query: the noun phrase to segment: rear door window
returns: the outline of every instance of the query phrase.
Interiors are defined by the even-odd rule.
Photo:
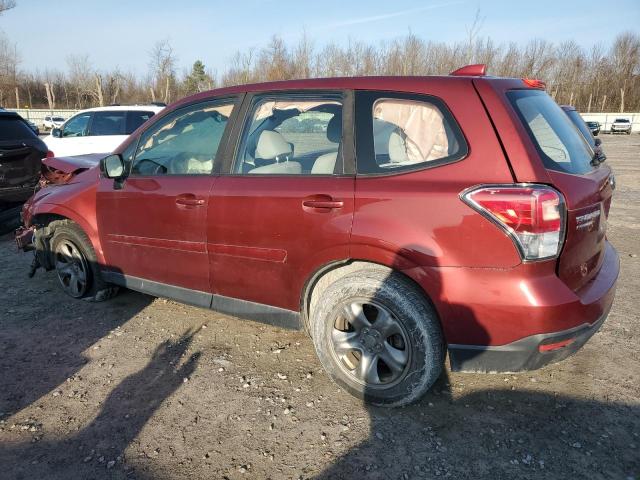
[[[129,111],[127,116],[127,120],[126,133],[128,135],[135,131],[139,127],[153,116],[155,112],[149,111]]]
[[[10,116],[0,116],[0,141],[7,141],[29,139],[33,138],[35,135],[33,131],[22,119]]]
[[[594,152],[566,114],[549,95],[542,91],[536,90],[515,90],[506,93],[534,143],[546,168],[551,170],[574,174],[586,174],[594,168],[591,163],[594,156]]]
[[[95,136],[120,135],[126,135],[126,111],[98,111],[93,114],[93,118],[90,129],[90,135]]]

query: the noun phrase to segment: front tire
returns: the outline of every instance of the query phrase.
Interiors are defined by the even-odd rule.
[[[323,366],[333,381],[353,395],[371,404],[390,407],[406,405],[416,401],[428,391],[441,374],[443,368],[445,352],[443,336],[435,311],[419,288],[398,273],[378,268],[357,271],[340,279],[321,292],[316,311],[311,312],[313,339],[317,354]]]
[[[61,288],[68,295],[74,298],[94,302],[104,301],[111,298],[117,294],[118,287],[103,281],[100,274],[100,270],[92,244],[85,232],[75,223],[69,220],[53,221],[49,226],[54,228],[54,233],[50,243],[52,259]]]

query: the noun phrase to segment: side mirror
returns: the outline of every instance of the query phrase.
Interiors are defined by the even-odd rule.
[[[602,140],[599,138],[595,138],[595,146],[598,147],[602,144]]]
[[[61,129],[57,128],[53,128],[51,132],[51,135],[56,138],[60,138],[62,137],[62,133]]]
[[[114,179],[118,180],[123,178],[125,173],[125,167],[124,162],[122,158],[119,154],[114,154],[106,157],[101,160],[101,170],[103,174],[106,178]]]

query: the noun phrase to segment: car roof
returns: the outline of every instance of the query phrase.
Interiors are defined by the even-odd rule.
[[[120,105],[115,106],[96,107],[82,110],[76,113],[96,112],[103,111],[151,111],[157,113],[164,109],[165,107],[154,105]]]
[[[3,109],[0,109],[0,117],[7,117],[18,118],[22,119],[22,117],[15,112],[7,111]]]

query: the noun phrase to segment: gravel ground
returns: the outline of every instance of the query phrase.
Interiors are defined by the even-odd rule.
[[[54,275],[39,272],[33,280],[25,277],[31,256],[17,253],[9,236],[0,237],[0,476],[4,479],[121,479],[361,478],[382,479],[436,478],[607,478],[628,480],[640,478],[640,362],[637,306],[640,302],[640,136],[602,136],[610,164],[615,168],[618,184],[609,223],[609,237],[621,255],[622,269],[615,306],[601,331],[575,357],[535,372],[517,375],[444,374],[430,394],[415,406],[393,410],[369,408],[334,386],[320,368],[309,339],[303,333],[286,331],[126,291],[108,303],[90,304],[60,295]]]

